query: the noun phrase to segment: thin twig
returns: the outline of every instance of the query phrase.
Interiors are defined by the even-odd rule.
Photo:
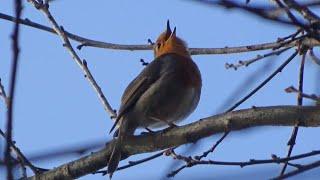
[[[294,24],[298,24],[299,22],[297,18],[291,13],[290,9],[285,6],[280,0],[275,0],[275,1],[280,8],[284,9],[288,17]]]
[[[287,155],[287,157],[290,157],[292,153],[294,146],[295,145],[298,132],[299,128],[299,119],[298,117],[298,121],[294,128],[292,132],[292,134],[287,144],[289,147]],[[303,92],[303,84],[304,70],[304,66],[305,62],[306,52],[303,52],[301,62],[299,71],[298,88],[299,92]],[[297,98],[297,104],[298,106],[302,106],[303,103],[303,99],[300,93],[298,93]],[[287,167],[288,163],[285,163],[280,173],[280,177],[281,176],[284,174]]]
[[[223,141],[228,134],[227,132],[225,133],[224,133],[220,139],[208,150],[204,152],[203,153],[203,154],[199,156],[198,156],[193,157],[197,160],[201,160],[202,158],[207,157],[208,154],[214,151],[219,144]]]
[[[142,160],[133,161],[129,161],[128,164],[117,168],[116,171],[122,170],[138,165],[143,163],[157,158],[163,155],[167,150],[164,150],[149,157],[141,159]],[[102,173],[104,175],[108,174],[108,171],[106,170],[101,170],[103,171],[98,171],[93,173],[93,174]]]
[[[319,23],[320,19],[319,16],[318,16],[310,10],[307,6],[303,6],[299,4],[299,3],[294,0],[283,0],[288,6],[289,7],[294,9],[301,14],[304,18],[308,20],[311,24],[319,22],[317,23]]]
[[[238,61],[238,63],[237,64],[227,63],[225,65],[226,69],[233,68],[235,70],[236,70],[240,67],[244,66],[246,67],[255,62],[262,59],[267,58],[265,57],[276,56],[274,55],[278,56],[284,52],[290,49],[291,49],[291,47],[287,47],[287,48],[280,49],[276,51],[272,51],[268,53],[262,55],[258,55],[254,58],[247,60],[242,60]]]
[[[29,2],[36,8],[43,12],[53,27],[54,31],[59,35],[64,44],[63,43],[64,46],[68,51],[74,60],[83,71],[84,75],[85,73],[85,78],[87,79],[98,95],[99,98],[102,103],[105,110],[109,113],[111,118],[115,118],[116,116],[115,110],[113,110],[111,106],[105,97],[100,87],[96,82],[88,68],[87,65],[86,61],[82,61],[73,48],[65,32],[63,27],[58,25],[54,18],[51,14],[49,10],[49,4],[46,4],[40,3],[34,0],[30,0]]]
[[[237,107],[253,95],[265,85],[276,75],[282,71],[286,66],[298,53],[297,49],[290,57],[269,76],[260,84],[254,89],[246,96],[236,103],[231,107],[226,111],[228,112],[233,110]]]
[[[300,38],[290,42],[285,42],[279,45],[279,42],[264,43],[260,44],[249,45],[234,47],[212,48],[189,48],[190,55],[198,55],[221,54],[225,54],[238,53],[263,50],[269,49],[273,49],[279,47],[295,47],[298,40],[302,40],[302,43],[311,47],[320,45],[320,42],[304,37],[303,40]],[[117,44],[105,42],[94,40],[79,36],[75,34],[65,31],[66,36],[75,41],[82,43],[86,42],[87,46],[107,49],[126,50],[131,50],[129,51],[138,50],[152,50],[152,45],[148,44],[144,45],[131,45]],[[57,34],[55,30],[51,28],[34,22],[28,19],[18,19],[18,20],[11,16],[1,13],[0,14],[0,19],[7,20],[13,22],[18,22],[24,25],[28,26],[48,32],[55,34]]]
[[[303,92],[300,92],[299,90],[292,86],[291,86],[287,88],[286,87],[285,92],[290,93],[297,93],[301,95],[301,97],[308,99],[310,99],[318,102],[319,101],[320,103],[320,97],[314,94],[307,94]]]
[[[26,165],[27,166],[31,169],[34,174],[38,174],[43,172],[47,170],[47,169],[42,168],[34,166],[26,157],[15,144],[13,141],[10,141],[9,144],[10,147],[15,153],[19,162],[20,162],[22,166]],[[0,129],[0,135],[4,138],[6,138],[6,136],[4,132]]]
[[[2,96],[4,100],[5,104],[8,110],[9,106],[9,101],[5,90],[3,84],[2,86],[1,77],[0,80],[0,96]]]
[[[318,65],[320,66],[320,58],[316,56],[313,50],[313,49],[312,47],[309,51],[309,54],[311,58],[313,61],[314,62]]]
[[[248,99],[264,86],[266,84],[276,75],[281,72],[286,65],[287,65],[298,53],[297,49],[280,67],[279,67],[269,76],[261,83],[246,96],[241,99],[237,102],[225,112],[229,112],[235,109],[236,108]],[[217,141],[220,143],[226,138],[229,133],[229,131],[226,131],[223,136]],[[212,147],[216,148],[215,146]]]
[[[279,176],[274,178],[271,179],[273,180],[282,180],[286,178],[291,177],[295,175],[300,174],[306,171],[316,168],[320,167],[320,161],[315,161],[315,162],[305,165],[301,165],[300,168],[297,169],[285,174]]]
[[[249,6],[244,4],[233,2],[235,1],[227,0],[214,1],[204,0],[193,0],[193,1],[207,4],[208,5],[216,6],[220,6],[224,7],[228,9],[232,9],[236,8],[237,9],[242,10],[251,14],[255,15],[264,19],[271,20],[271,21],[279,23],[288,25],[292,25],[300,27],[304,29],[308,29],[308,25],[298,21],[299,22],[293,22],[289,20],[281,18],[280,18],[278,14],[270,13],[267,9],[259,7]]]
[[[9,180],[13,179],[13,167],[11,153],[10,142],[12,142],[13,117],[13,112],[15,93],[16,77],[18,69],[19,55],[19,31],[20,27],[19,23],[15,22],[14,27],[12,35],[12,53],[13,55],[11,69],[10,81],[9,90],[9,97],[8,101],[9,103],[7,113],[6,131],[7,135],[6,136],[5,157],[5,161],[7,169],[7,179]],[[20,0],[15,0],[14,5],[15,11],[15,15],[16,19],[20,19],[20,18],[22,11],[22,1]]]
[[[291,39],[292,40],[299,34],[303,31],[302,29],[298,29],[296,32],[287,36],[282,38],[278,38],[278,42],[284,41],[288,39]]]
[[[289,161],[301,159],[310,157],[318,155],[320,155],[320,151],[313,151],[306,153],[301,154],[290,157],[288,157],[280,158],[274,155],[273,154],[271,159],[251,159],[248,161],[223,161],[203,160],[200,161],[193,158],[184,156],[176,154],[174,151],[170,153],[172,154],[167,154],[169,155],[176,159],[186,162],[186,165],[185,165],[174,171],[169,174],[168,173],[168,177],[172,177],[174,176],[182,170],[187,167],[190,167],[198,165],[212,165],[233,166],[239,166],[242,168],[248,166],[266,164],[270,164],[274,163],[276,164],[285,163]]]
[[[299,21],[293,14],[289,9],[290,8],[286,8],[284,4],[278,0],[275,0],[275,1],[278,5],[280,8],[284,8],[286,13],[291,21],[295,24],[299,24]],[[309,23],[312,25],[304,27],[300,26],[301,27],[309,34],[311,35],[318,40],[320,40],[319,38],[320,38],[317,32],[314,32],[315,27],[311,24],[316,21],[309,20],[307,15],[303,17],[311,22]],[[288,7],[289,6],[297,10],[298,9],[305,9],[309,11],[307,7],[303,8],[298,5],[294,0],[284,0],[284,1]],[[318,19],[317,21],[318,23],[320,19]],[[309,12],[313,14],[311,11]]]

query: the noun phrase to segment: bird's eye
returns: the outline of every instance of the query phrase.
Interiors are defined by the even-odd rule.
[[[157,43],[157,48],[158,50],[161,46],[161,43]]]

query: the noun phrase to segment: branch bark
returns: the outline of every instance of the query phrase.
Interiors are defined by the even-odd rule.
[[[189,124],[168,130],[159,131],[153,134],[147,135],[133,136],[129,138],[127,142],[124,142],[123,153],[127,155],[122,159],[124,159],[132,155],[161,150],[171,147],[194,142],[198,140],[209,136],[215,134],[224,132],[228,130],[234,131],[259,126],[294,126],[299,118],[301,127],[320,127],[320,106],[271,106],[269,107],[256,107],[249,109],[240,110],[211,116]],[[28,178],[31,180],[47,179],[66,179],[77,178],[94,172],[106,166],[113,147],[114,141],[115,140],[108,142],[105,148],[99,151],[71,162],[62,165],[45,173]]]

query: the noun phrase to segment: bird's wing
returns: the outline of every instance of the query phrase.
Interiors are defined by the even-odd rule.
[[[159,79],[160,75],[161,63],[160,61],[156,61],[151,63],[130,83],[124,92],[124,93],[121,100],[121,107],[120,107],[118,115],[115,122],[110,131],[111,133],[115,127],[118,123],[121,118],[137,101],[148,88],[155,82]]]
[[[147,85],[148,79],[147,77],[140,77],[142,78],[137,78],[131,83],[130,84],[125,91],[122,97],[122,101],[120,109],[117,117],[115,122],[110,131],[111,133],[115,127],[118,123],[123,114],[127,112],[130,107],[135,104],[135,103],[143,93],[148,87]]]

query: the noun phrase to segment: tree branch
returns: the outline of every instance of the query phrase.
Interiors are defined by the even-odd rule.
[[[214,134],[221,133],[229,130],[234,131],[259,126],[295,126],[297,118],[299,118],[301,127],[320,127],[320,107],[306,106],[301,107],[297,106],[272,106],[270,107],[258,107],[225,113],[205,118],[190,124],[167,130],[158,131],[153,134],[147,135],[133,136],[128,138],[128,141],[124,142],[123,153],[127,155],[121,158],[124,159],[132,155],[156,151],[184,144],[191,143]],[[29,179],[60,179],[77,178],[96,171],[106,166],[115,141],[113,140],[107,143],[106,148],[74,161],[62,165],[54,169],[37,176],[29,177]]]
[[[298,134],[299,126],[299,119],[296,120],[298,120],[297,123],[293,129],[292,132],[291,136],[287,144],[289,147],[287,154],[287,157],[290,157],[292,153],[294,147],[296,143],[296,139]],[[299,71],[298,86],[299,90],[298,91],[302,93],[303,93],[303,86],[304,70],[306,54],[306,50],[300,50],[303,51],[302,57]],[[303,98],[300,93],[298,93],[297,96],[297,104],[298,106],[302,106],[303,102]],[[283,175],[285,172],[288,165],[288,161],[287,163],[285,163],[280,173],[280,175]]]
[[[51,14],[49,10],[49,4],[45,3],[40,3],[34,0],[30,0],[29,2],[36,8],[40,10],[47,18],[53,27],[53,30],[57,33],[64,44],[62,45],[66,48],[73,59],[78,65],[84,73],[85,77],[96,92],[100,101],[101,101],[106,112],[110,115],[111,119],[116,117],[117,116],[115,110],[113,110],[111,106],[102,91],[100,87],[95,80],[90,71],[85,60],[82,61],[81,59],[75,51],[72,46],[69,40],[63,27],[58,25],[54,18]]]
[[[318,16],[310,10],[309,9],[307,6],[302,6],[294,0],[284,0],[284,2],[289,6],[287,7],[295,9],[298,12],[306,19],[309,21],[310,21],[311,24],[314,23],[318,22],[318,24],[320,20],[319,16]]]
[[[247,52],[279,48],[280,47],[292,47],[296,46],[297,42],[302,39],[298,38],[292,41],[276,42],[258,44],[241,46],[235,47],[211,48],[189,48],[190,55],[199,55],[220,54],[227,54]],[[65,35],[69,38],[82,44],[82,46],[87,46],[107,49],[124,50],[131,50],[129,51],[138,50],[152,50],[152,45],[128,45],[111,43],[94,40],[79,36],[75,34],[69,32],[65,30]],[[0,18],[9,21],[14,22],[18,21],[18,23],[48,32],[52,33],[57,35],[56,31],[50,27],[39,24],[32,21],[28,19],[17,19],[11,16],[1,13],[0,14]],[[315,39],[304,37],[301,43],[309,47],[320,46],[320,42]]]
[[[191,157],[190,156],[188,157],[177,154],[176,154],[173,150],[168,152],[167,156],[171,156],[175,159],[177,159],[185,162],[185,165],[184,165],[168,174],[167,177],[173,177],[182,170],[186,168],[189,168],[198,165],[211,165],[232,166],[238,166],[242,168],[248,166],[276,163],[277,164],[283,163],[287,163],[294,166],[298,168],[300,168],[300,166],[292,163],[288,163],[288,161],[296,160],[301,159],[307,158],[313,156],[319,155],[320,151],[319,150],[301,154],[289,157],[281,158],[273,154],[271,159],[251,159],[247,161],[225,161],[205,160],[198,160]]]
[[[315,162],[305,165],[299,166],[301,167],[297,169],[283,175],[277,176],[279,177],[272,178],[272,180],[282,180],[286,178],[291,177],[298,174],[302,173],[306,171],[311,170],[315,168],[318,168],[320,165],[320,161],[315,161]]]
[[[5,161],[7,169],[7,179],[13,179],[13,167],[11,154],[10,143],[12,141],[13,121],[13,113],[15,94],[16,78],[18,69],[19,59],[19,51],[20,53],[19,44],[19,34],[20,27],[19,23],[15,22],[11,38],[12,40],[12,55],[13,55],[11,67],[10,77],[9,96],[7,108],[7,112],[6,131],[6,136],[5,157]],[[21,16],[22,10],[22,1],[20,0],[15,0],[14,3],[15,16],[18,20]]]

